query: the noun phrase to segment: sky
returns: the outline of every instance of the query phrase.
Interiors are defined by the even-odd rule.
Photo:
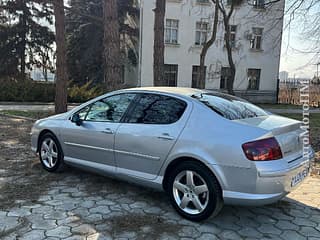
[[[301,17],[297,16],[295,18],[291,23],[289,28],[287,24],[289,16],[285,16],[283,37],[282,42],[282,47],[280,65],[280,71],[285,71],[289,72],[289,79],[294,77],[299,78],[311,78],[316,75],[317,67],[315,64],[317,62],[314,57],[315,57],[315,53],[302,53],[303,50],[310,49],[311,44],[307,37],[302,34],[302,26],[303,26]],[[314,11],[319,11],[318,5],[313,11],[307,14],[314,14]],[[319,68],[320,71],[320,65]]]

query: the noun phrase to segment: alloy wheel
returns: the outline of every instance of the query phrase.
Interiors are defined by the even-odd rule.
[[[195,171],[187,170],[179,173],[176,177],[173,183],[173,196],[176,203],[179,207],[184,212],[192,215],[199,214],[203,212],[207,206],[209,201],[209,192],[207,184],[203,178],[198,174]]]
[[[56,143],[51,138],[47,138],[42,142],[40,151],[42,163],[49,169],[54,168],[58,161],[58,149]]]

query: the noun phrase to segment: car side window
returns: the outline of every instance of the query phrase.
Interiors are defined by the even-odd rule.
[[[85,107],[76,113],[79,115],[79,116],[81,120],[85,120],[85,118],[90,108],[90,106],[87,106]]]
[[[122,117],[125,113],[132,100],[133,100],[136,95],[137,94],[119,94],[109,97],[107,97],[96,102],[91,105],[90,109],[86,115],[85,120],[85,121],[106,122],[120,122],[120,121]]]
[[[131,123],[156,124],[170,124],[175,122],[179,120],[183,114],[187,105],[184,101],[171,97],[167,96],[152,94],[143,94],[133,110],[130,115],[128,122]]]

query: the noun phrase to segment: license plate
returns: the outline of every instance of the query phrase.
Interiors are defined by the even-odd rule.
[[[307,177],[309,172],[309,168],[305,168],[305,169],[301,171],[293,177],[292,178],[291,183],[291,187],[293,187],[297,185],[299,183],[303,181],[303,179]]]

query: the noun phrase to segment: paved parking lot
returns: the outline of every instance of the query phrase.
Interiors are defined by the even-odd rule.
[[[165,194],[123,182],[110,179],[70,168],[59,174],[50,174],[42,170],[37,158],[29,149],[29,133],[31,125],[30,121],[5,117],[0,117],[0,239],[88,239],[92,240],[113,239],[286,239],[290,240],[303,239],[320,239],[320,177],[311,177],[289,196],[276,204],[262,207],[243,207],[225,206],[218,217],[210,219],[201,223],[195,223],[182,219],[171,207]]]

